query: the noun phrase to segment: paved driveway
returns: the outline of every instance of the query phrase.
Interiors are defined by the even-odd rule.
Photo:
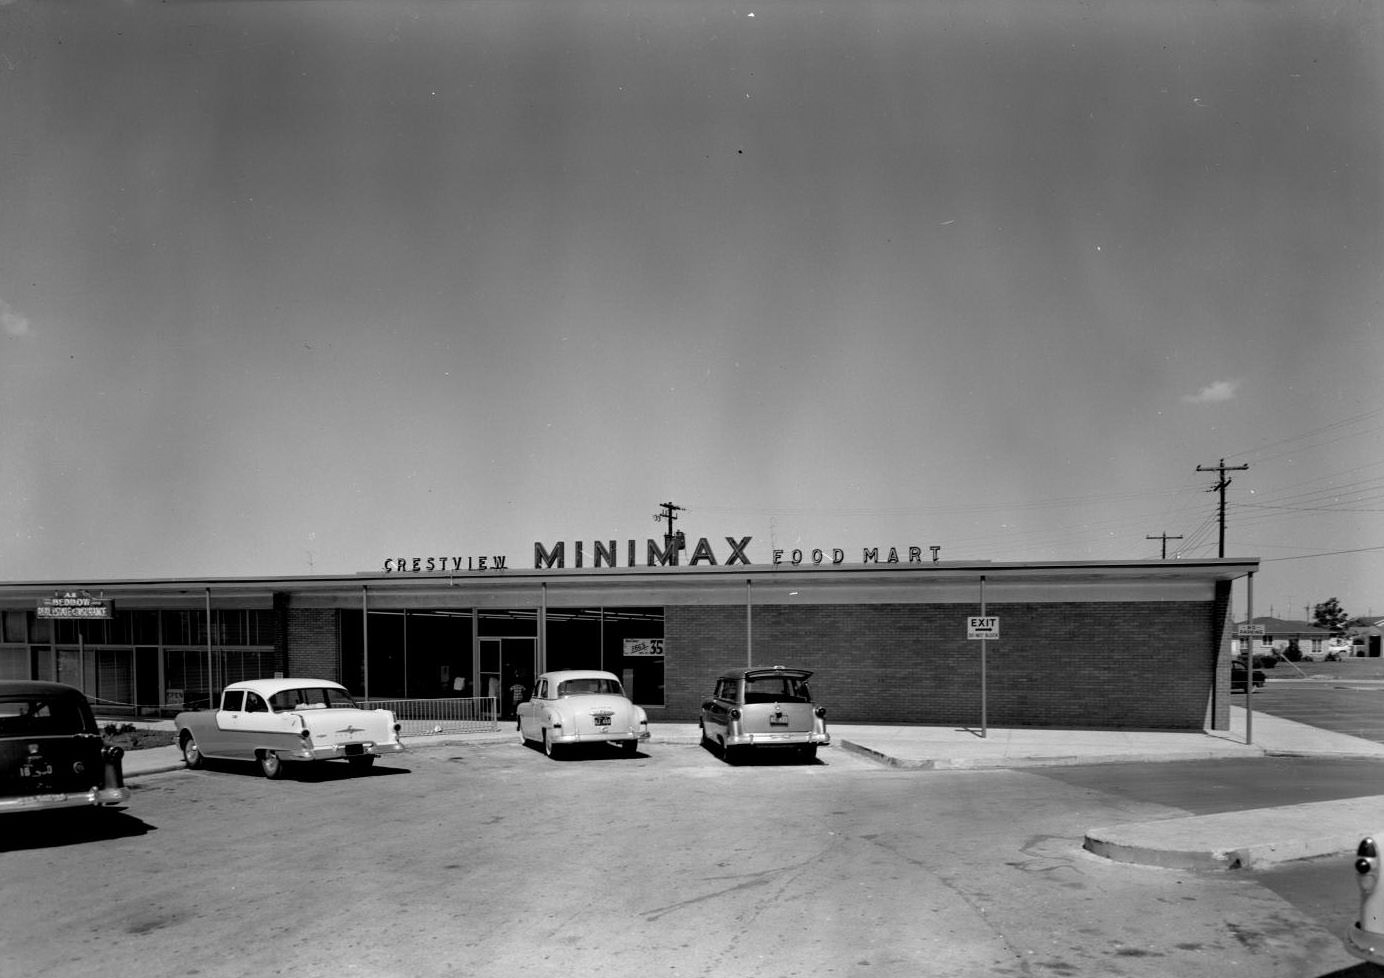
[[[1252,693],[1250,698],[1253,711],[1384,744],[1384,681],[1340,679],[1300,679],[1275,676],[1272,681]],[[1237,695],[1235,705],[1243,705],[1246,698]]]

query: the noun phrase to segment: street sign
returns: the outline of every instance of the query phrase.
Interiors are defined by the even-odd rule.
[[[986,639],[998,639],[1000,634],[1000,625],[998,616],[971,616],[967,618],[968,638],[973,640]]]
[[[1237,627],[1237,635],[1242,637],[1263,636],[1266,630],[1264,625],[1260,624],[1242,624]]]

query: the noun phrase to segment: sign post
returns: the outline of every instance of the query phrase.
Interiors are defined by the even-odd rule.
[[[968,640],[979,640],[981,652],[980,659],[981,697],[981,738],[988,738],[988,724],[987,657],[987,640],[999,638],[999,617],[986,615],[985,598],[985,575],[980,576],[980,615],[967,617]]]
[[[1265,626],[1250,623],[1253,618],[1253,571],[1247,576],[1247,596],[1246,623],[1237,627],[1237,635],[1242,638],[1242,644],[1244,648],[1246,667],[1246,745],[1252,745],[1252,722],[1253,716],[1252,703],[1254,671],[1253,646],[1254,637],[1262,637],[1265,633]],[[1233,691],[1233,667],[1232,669],[1232,693]]]

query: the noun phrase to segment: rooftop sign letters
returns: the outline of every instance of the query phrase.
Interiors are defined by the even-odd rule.
[[[666,541],[661,546],[658,540],[647,539],[644,553],[647,566],[676,566],[680,563],[678,547]],[[564,568],[566,564],[566,544],[558,541],[550,551],[540,542],[534,542],[534,569]],[[620,555],[616,540],[592,542],[591,567],[616,567]],[[725,561],[727,566],[737,564],[751,565],[744,551],[753,538],[746,536],[737,541],[732,537],[724,538],[730,549]],[[694,566],[703,563],[717,566],[718,560],[715,551],[706,538],[702,536],[693,550],[687,565]],[[628,540],[626,549],[627,567],[637,566],[638,553],[635,540]],[[585,558],[584,541],[575,541],[573,554],[576,568],[583,568]]]
[[[754,538],[726,536],[724,545],[702,536],[690,549],[682,533],[660,539],[628,540],[559,541],[550,545],[538,540],[533,545],[533,570],[634,567],[720,566],[754,565],[747,553]],[[468,572],[505,571],[508,567],[506,555],[434,556],[395,556],[384,559],[384,573],[445,574]],[[840,565],[846,562],[847,552],[840,547],[818,548],[771,549],[770,558],[772,566]],[[924,562],[922,546],[902,547],[863,547],[860,552],[861,564],[919,564]]]
[[[61,592],[50,598],[43,599],[37,609],[37,617],[41,619],[110,619],[112,615],[111,602],[103,598],[95,598],[85,591]]]

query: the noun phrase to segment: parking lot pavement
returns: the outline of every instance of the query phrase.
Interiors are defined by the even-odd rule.
[[[1232,706],[1230,729],[1224,731],[1184,732],[1150,731],[1058,730],[1039,728],[999,728],[838,724],[831,726],[832,749],[854,751],[891,767],[926,770],[1002,768],[1137,761],[1151,762],[1281,754],[1384,758],[1384,745],[1259,713],[1252,718],[1252,736],[1247,743],[1246,710]],[[128,778],[182,768],[181,753],[173,746],[126,753],[125,774]],[[518,735],[507,722],[495,730],[475,733],[442,733],[404,738],[406,745],[418,747],[447,742],[465,743],[514,742]],[[671,743],[696,744],[701,739],[697,723],[652,723],[649,744]]]
[[[1052,730],[1033,728],[971,728],[940,726],[833,725],[831,750],[848,751],[890,768],[919,770],[985,770],[1119,762],[1160,762],[1287,755],[1384,759],[1384,745],[1259,713],[1248,723],[1245,709],[1232,706],[1230,730],[1201,732]],[[1285,861],[1353,851],[1363,835],[1384,831],[1384,796],[1327,801],[1228,814],[1194,816],[1090,828],[1085,845],[1092,852],[1117,861],[1181,868],[1261,868]],[[124,769],[127,780],[184,769],[177,746],[127,752]],[[514,743],[518,736],[508,723],[496,730],[478,733],[438,734],[404,739],[413,749],[448,744]],[[663,744],[697,744],[701,739],[697,724],[652,724],[647,749]]]

